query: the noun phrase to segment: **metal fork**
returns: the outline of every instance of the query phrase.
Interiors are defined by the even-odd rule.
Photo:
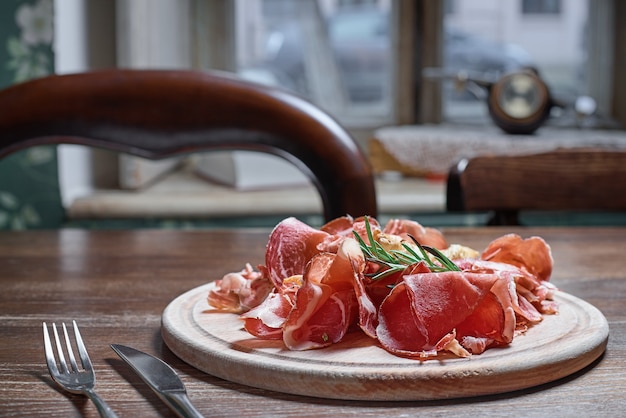
[[[79,370],[70,341],[65,323],[62,324],[67,353],[70,361],[70,367],[69,369],[65,359],[64,351],[57,330],[56,324],[52,324],[53,333],[55,338],[56,348],[59,359],[60,371],[57,366],[53,349],[49,335],[47,326],[44,321],[43,325],[44,343],[47,366],[52,377],[59,385],[69,392],[88,396],[95,405],[101,417],[118,417],[107,404],[104,400],[99,397],[94,390],[95,380],[95,374],[89,357],[75,320],[73,325],[76,343],[83,369]]]

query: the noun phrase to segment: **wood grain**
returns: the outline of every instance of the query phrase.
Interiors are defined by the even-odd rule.
[[[475,397],[418,401],[352,401],[317,398],[256,388],[215,377],[184,362],[169,349],[161,337],[161,321],[164,310],[174,299],[229,272],[241,269],[245,262],[257,263],[263,258],[269,230],[178,231],[174,230],[85,231],[79,230],[0,232],[0,380],[0,414],[4,417],[98,417],[97,411],[85,398],[61,392],[49,376],[43,356],[41,322],[77,320],[97,374],[96,388],[121,417],[175,416],[109,347],[111,343],[125,344],[162,358],[175,368],[186,385],[192,401],[205,416],[226,417],[361,417],[365,418],[423,416],[537,417],[554,416],[622,416],[626,407],[626,272],[621,254],[626,246],[626,228],[493,228],[443,229],[450,242],[467,244],[481,250],[491,240],[505,233],[517,232],[525,236],[540,235],[551,245],[555,263],[552,282],[562,290],[597,307],[608,320],[610,335],[605,353],[588,366],[573,374],[552,382],[512,392]]]
[[[469,159],[460,172],[450,174],[459,177],[460,184],[459,197],[450,196],[451,201],[460,200],[462,209],[471,211],[492,210],[560,210],[565,211],[578,210],[613,211],[626,209],[626,152],[617,149],[599,148],[574,148],[527,155],[503,156],[480,156]]]
[[[543,322],[532,328],[524,335],[517,337],[509,347],[488,350],[482,354],[464,360],[443,353],[438,360],[420,361],[397,357],[385,351],[372,339],[359,331],[350,333],[342,342],[320,350],[292,351],[285,348],[281,341],[265,341],[255,338],[246,332],[236,314],[216,312],[206,301],[213,284],[208,284],[185,293],[171,302],[163,313],[162,330],[164,341],[172,351],[189,364],[201,370],[224,379],[264,389],[301,395],[336,399],[386,401],[428,400],[474,396],[518,390],[553,381],[578,371],[597,359],[605,350],[609,332],[607,320],[595,307],[573,296],[559,291],[557,298],[560,308],[559,315],[547,315]]]

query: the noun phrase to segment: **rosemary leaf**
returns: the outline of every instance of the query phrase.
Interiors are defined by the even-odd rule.
[[[404,251],[400,250],[387,250],[378,242],[374,238],[370,223],[368,217],[365,217],[365,224],[366,232],[369,244],[363,240],[355,230],[353,234],[359,245],[367,261],[377,264],[380,268],[375,272],[367,275],[374,280],[379,280],[392,274],[404,271],[408,266],[422,262],[426,263],[430,270],[434,272],[453,271],[461,271],[449,258],[435,248],[427,246],[423,246],[413,237],[409,235],[419,252],[412,247],[405,243],[401,244]]]

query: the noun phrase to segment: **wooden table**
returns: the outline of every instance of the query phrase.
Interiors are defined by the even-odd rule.
[[[163,342],[160,332],[161,313],[171,300],[188,290],[218,278],[227,272],[240,270],[245,262],[262,262],[268,231],[248,230],[220,231],[184,231],[162,230],[108,231],[65,230],[0,233],[0,397],[0,416],[97,416],[95,408],[86,398],[62,392],[50,378],[44,360],[41,323],[78,320],[97,373],[97,390],[121,417],[174,416],[109,347],[110,343],[128,344],[162,358],[179,372],[193,401],[206,416],[353,416],[368,417],[391,416],[453,416],[460,414],[471,416],[621,416],[626,409],[626,272],[623,253],[626,246],[626,228],[566,228],[514,229],[444,229],[449,241],[462,243],[481,249],[492,239],[506,232],[516,231],[525,236],[542,235],[552,247],[555,263],[553,282],[562,290],[583,299],[599,308],[609,321],[610,334],[607,352],[589,367],[565,379],[523,391],[477,398],[426,402],[357,402],[317,399],[270,392],[224,381],[198,371],[175,357]]]

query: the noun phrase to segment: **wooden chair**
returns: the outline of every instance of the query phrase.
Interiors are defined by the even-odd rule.
[[[447,186],[447,207],[448,211],[492,212],[488,225],[519,225],[519,211],[586,211],[605,212],[626,211],[626,151],[601,148],[572,148],[530,155],[512,156],[481,156],[461,161],[450,169]]]
[[[280,90],[245,82],[225,74],[187,71],[141,70],[113,70],[47,77],[12,86],[0,92],[0,158],[20,149],[41,144],[77,144],[103,148],[152,159],[159,159],[193,152],[213,150],[249,150],[275,154],[289,160],[307,174],[320,193],[326,221],[342,215],[377,215],[374,180],[370,165],[356,143],[338,123],[314,105]]]

